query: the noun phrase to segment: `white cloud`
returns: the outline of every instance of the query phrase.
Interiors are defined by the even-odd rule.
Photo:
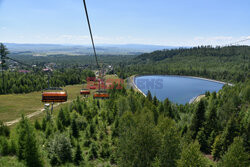
[[[151,37],[124,36],[123,36],[101,36],[97,34],[93,37],[96,44],[152,44],[156,45],[175,46],[186,46],[209,45],[217,46],[218,45],[223,46],[240,41],[246,39],[250,39],[250,35],[236,37],[234,36],[200,36],[192,37],[188,38],[183,36],[175,37],[171,37],[165,36],[159,37],[155,36]],[[21,34],[14,34],[11,36],[7,35],[2,31],[0,31],[1,40],[4,42],[15,43],[38,43],[43,44],[41,43],[48,44],[70,44],[87,45],[91,45],[91,42],[89,34],[84,35],[64,34],[56,34],[58,35],[53,34],[47,35],[49,34],[35,34],[28,36]],[[244,41],[238,44],[250,45],[250,40]]]

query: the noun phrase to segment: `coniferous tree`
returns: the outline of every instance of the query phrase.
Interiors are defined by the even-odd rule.
[[[71,124],[71,120],[70,113],[68,109],[65,109],[64,115],[65,119],[65,124],[63,123],[64,126],[69,126]]]
[[[153,105],[152,110],[153,112],[155,125],[157,125],[158,121],[159,114],[156,107],[154,106]]]
[[[35,133],[34,133],[32,128],[30,127],[29,127],[26,129],[27,131],[25,146],[25,151],[24,156],[25,154],[25,160],[28,167],[38,167],[43,166],[43,164],[41,160],[41,155],[40,155],[36,139]]]
[[[57,120],[60,120],[62,124],[62,125],[66,126],[66,120],[64,112],[62,108],[61,108],[58,115]]]
[[[75,165],[79,165],[82,160],[83,160],[81,148],[79,144],[77,144],[76,153],[75,151],[74,161]]]
[[[6,93],[7,91],[6,89],[8,85],[5,83],[7,83],[4,79],[4,71],[6,67],[6,57],[8,53],[9,55],[9,52],[6,46],[2,43],[0,43],[0,49],[1,63],[2,79],[2,86],[1,84],[2,88],[2,92],[0,92],[1,93]]]
[[[208,153],[208,145],[206,136],[204,128],[200,128],[200,130],[197,135],[197,139],[201,147],[200,147],[202,152]]]
[[[47,123],[46,118],[43,118],[42,123],[42,130],[45,131],[46,131],[47,125]]]
[[[17,148],[15,140],[12,139],[10,143],[10,154],[12,155],[16,155],[17,151]]]
[[[3,156],[5,156],[9,154],[10,149],[8,143],[8,142],[5,136],[1,136],[3,137],[0,137],[0,154]]]
[[[27,133],[26,129],[28,128],[28,124],[26,119],[25,119],[23,115],[22,114],[22,118],[17,128],[18,140],[18,153],[17,155],[20,160],[24,160],[25,158],[26,140],[26,134],[27,136],[26,131]]]
[[[93,142],[92,144],[91,142],[89,154],[89,159],[92,160],[96,158],[98,158],[98,156],[97,147],[95,143]]]
[[[127,98],[123,97],[121,98],[119,98],[118,103],[118,108],[120,117],[121,116],[127,111],[129,110],[129,107]]]
[[[205,158],[200,151],[200,147],[198,142],[194,142],[196,143],[190,143],[189,145],[185,146],[183,150],[182,149],[181,158],[178,160],[177,165],[179,167],[204,167],[208,166],[207,162]]]
[[[162,142],[161,146],[159,150],[158,157],[161,165],[159,166],[169,166],[173,167],[177,166],[177,161],[180,157],[181,152],[180,139],[181,141],[180,135],[175,126],[172,126],[170,125],[165,132],[165,133],[163,136]]]
[[[211,152],[211,146],[213,145],[216,135],[218,132],[219,131],[218,120],[216,108],[216,106],[215,102],[211,101],[209,105],[208,109],[207,113],[208,112],[206,120],[204,124],[204,127],[200,129],[200,130],[197,135],[197,138],[201,146],[201,150],[204,152],[208,153]],[[211,97],[210,100],[212,99]]]
[[[104,139],[100,147],[98,153],[99,151],[99,155],[100,157],[105,159],[109,157],[110,155],[110,150],[109,143],[105,140]]]
[[[213,158],[214,160],[218,160],[222,155],[222,145],[223,147],[222,139],[221,135],[220,135],[216,136],[216,137],[212,146],[212,152]]]
[[[64,127],[62,123],[62,121],[57,119],[57,129],[61,132],[63,132],[65,128]]]
[[[53,138],[50,139],[47,145],[48,154],[49,160],[50,158],[50,163],[53,165],[58,165],[63,164],[67,162],[71,162],[72,160],[72,149],[71,151],[72,146],[69,137],[68,137],[64,134],[55,134]]]
[[[239,134],[239,129],[238,124],[234,116],[228,121],[228,122],[226,127],[223,132],[221,136],[222,143],[221,147],[222,147],[221,149],[222,151],[220,155],[223,155],[227,150],[229,146],[233,141],[234,137],[238,136]]]
[[[172,108],[171,103],[167,97],[164,101],[164,112],[165,116],[167,116],[171,118],[174,118],[174,114]]]
[[[18,140],[18,158],[21,160],[25,160],[27,166],[32,167],[38,167],[43,166],[43,164],[41,160],[41,156],[39,150],[36,139],[36,136],[33,129],[29,123],[27,119],[22,116],[22,118],[17,128]]]
[[[137,99],[133,96],[135,95],[130,94],[128,98],[129,106],[130,106],[130,110],[134,113],[137,111],[138,105],[137,107],[138,103],[137,105]]]
[[[97,106],[99,110],[100,108],[100,102],[101,101],[97,100]]]
[[[157,156],[154,160],[154,161],[151,166],[154,167],[161,167],[161,163],[158,157]]]
[[[243,139],[239,137],[235,137],[237,138],[234,138],[234,142],[230,145],[228,150],[222,158],[219,164],[219,167],[221,166],[222,167],[249,167],[250,165],[250,156],[248,152],[246,152],[243,143]]]
[[[76,123],[76,119],[73,119],[72,122],[71,127],[72,135],[76,138],[80,137],[79,136],[79,129]]]
[[[35,126],[36,130],[41,130],[41,126],[38,120],[35,121]]]
[[[158,100],[156,96],[154,96],[153,99],[153,103],[156,107],[157,106],[159,101]]]
[[[9,137],[10,133],[10,131],[9,127],[8,127],[5,125],[4,124],[1,120],[0,123],[0,136],[4,136]]]
[[[47,138],[51,135],[53,134],[54,130],[53,123],[51,122],[47,122],[46,129],[45,133]]]
[[[203,100],[201,100],[198,104],[197,109],[196,109],[193,117],[192,120],[191,124],[190,129],[193,133],[192,137],[194,138],[192,139],[195,139],[198,132],[200,128],[201,128],[205,118],[205,104]]]
[[[205,125],[207,135],[208,134],[209,134],[213,131],[217,131],[218,129],[217,121],[218,119],[217,115],[216,108],[215,104],[210,104],[213,105],[209,107],[210,109],[208,111],[208,115]]]
[[[122,119],[119,132],[120,132],[119,136],[118,147],[118,166],[150,166],[153,162],[159,148],[160,142],[160,138],[154,123],[153,117],[153,113],[149,112],[143,112],[133,117],[130,112],[126,113]]]
[[[162,102],[160,102],[160,104],[158,108],[159,114],[162,114],[164,111],[164,106]]]
[[[152,96],[150,91],[148,89],[147,95],[147,99],[150,101],[152,101]]]
[[[78,113],[81,115],[83,114],[83,108],[81,104],[80,103],[79,101],[77,108]]]

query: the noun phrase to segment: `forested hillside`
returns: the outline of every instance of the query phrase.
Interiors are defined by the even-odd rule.
[[[2,124],[0,126],[0,165],[3,166],[67,166],[122,166],[126,167],[130,166],[147,167],[145,166],[162,167],[168,166],[189,167],[197,166],[246,167],[250,165],[249,157],[250,149],[249,137],[250,131],[250,112],[249,108],[250,96],[250,80],[237,84],[234,87],[226,86],[218,93],[206,93],[206,97],[198,103],[190,105],[179,105],[173,104],[167,99],[163,102],[159,101],[149,93],[147,97],[132,90],[120,89],[122,90],[110,90],[110,99],[105,101],[101,100],[93,100],[92,97],[83,99],[79,98],[59,111],[56,115],[48,115],[41,120],[38,120],[33,124],[25,118],[21,120],[17,127],[11,130]]]
[[[117,73],[122,77],[125,78],[134,74],[148,74],[181,75],[197,76],[220,80],[234,82],[238,82],[245,81],[245,79],[250,77],[250,46],[239,46],[217,47],[204,46],[204,47],[183,48],[168,50],[156,51],[151,53],[145,54],[138,56],[128,63],[121,63],[116,69]]]
[[[85,83],[87,77],[92,77],[96,75],[91,71],[89,70],[85,70],[70,68],[72,69],[66,69],[56,70],[50,73],[48,73],[43,72],[39,71],[35,71],[28,73],[22,73],[17,71],[11,72],[13,71],[8,71],[4,72],[5,81],[5,85],[3,85],[3,81],[1,78],[0,83],[0,94],[21,93],[27,93],[35,91],[40,91],[46,88],[48,88],[48,79],[50,82],[50,87],[62,87],[67,85],[80,84]]]
[[[96,68],[96,63],[94,60],[93,55],[89,55],[71,54],[53,54],[46,56],[35,56],[35,54],[31,52],[20,52],[16,53],[10,53],[8,56],[12,58],[31,65],[35,64],[39,66],[42,66],[48,63],[56,63],[57,66],[61,68],[67,68],[71,67],[89,65],[89,68],[93,68],[92,69]],[[98,60],[100,60],[102,64],[108,64],[112,65],[116,64],[120,62],[126,62],[136,57],[136,55],[97,55]]]

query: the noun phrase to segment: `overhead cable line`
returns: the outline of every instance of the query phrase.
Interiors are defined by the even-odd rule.
[[[97,57],[96,52],[95,44],[94,41],[91,28],[89,17],[87,7],[86,2],[87,1],[83,0],[84,7],[87,20],[89,30],[92,43],[92,45],[93,49],[96,62],[98,68],[100,71],[100,68]]]
[[[20,61],[6,56],[6,59],[8,59],[18,63],[22,65],[27,66],[33,68],[35,67],[33,66],[29,64],[24,63]],[[36,67],[37,69],[41,69],[37,67]]]
[[[230,43],[229,46],[233,45],[244,42],[250,40],[250,38],[245,38],[247,39],[240,40],[236,42]]]

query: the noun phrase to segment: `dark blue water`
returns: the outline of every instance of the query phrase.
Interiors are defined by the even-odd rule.
[[[217,92],[222,88],[224,84],[212,81],[201,79],[189,77],[173,76],[163,76],[156,75],[152,76],[140,76],[135,78],[135,83],[140,90],[146,95],[149,89],[152,95],[152,96],[156,96],[158,99],[162,101],[168,98],[173,102],[175,103],[182,104],[189,103],[193,99],[198,96],[205,93],[207,91],[212,92],[216,91]]]

